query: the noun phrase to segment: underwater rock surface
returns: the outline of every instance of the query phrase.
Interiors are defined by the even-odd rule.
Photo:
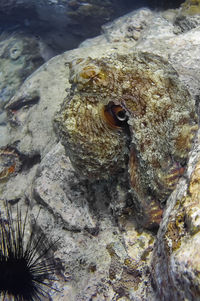
[[[0,113],[6,104],[11,98],[27,77],[37,69],[41,65],[44,63],[44,59],[42,55],[40,45],[38,41],[35,37],[22,34],[19,33],[9,34],[4,33],[0,35],[0,68],[1,72],[0,77]]]
[[[41,212],[37,222],[38,226],[46,235],[47,239],[60,239],[54,249],[60,271],[55,277],[54,286],[61,292],[49,292],[53,301],[112,300],[178,300],[183,299],[200,300],[198,255],[199,233],[199,207],[198,203],[199,179],[199,132],[194,142],[194,146],[188,154],[189,160],[183,177],[179,179],[177,187],[168,198],[158,233],[146,230],[138,226],[129,185],[128,174],[123,170],[117,171],[117,175],[103,179],[93,177],[93,181],[81,178],[71,163],[53,128],[53,120],[70,91],[71,85],[76,79],[69,71],[70,62],[80,61],[100,62],[102,57],[119,58],[111,65],[122,64],[120,58],[126,58],[142,51],[162,57],[161,61],[167,61],[165,69],[170,63],[177,73],[178,82],[186,86],[180,93],[190,93],[198,108],[200,77],[199,56],[200,36],[198,27],[183,33],[175,31],[174,12],[157,13],[146,10],[137,11],[114,22],[106,34],[87,41],[80,47],[53,58],[43,65],[27,79],[6,106],[9,123],[6,127],[8,134],[6,145],[1,146],[2,153],[8,146],[16,151],[20,159],[20,167],[10,176],[4,177],[0,183],[1,199],[8,200],[12,205],[30,203],[32,215],[36,217],[40,207]],[[140,27],[137,39],[128,34],[129,30],[128,24],[140,24],[141,17],[148,13],[149,17],[145,25]],[[123,23],[125,30],[118,41],[113,41],[114,32],[120,32],[118,25]],[[87,71],[83,84],[87,83],[92,73],[98,71],[98,66]],[[4,163],[9,159],[3,156]],[[118,92],[111,99],[116,99]],[[186,109],[188,104],[184,103]],[[113,122],[112,118],[108,121]]]
[[[101,29],[101,25],[113,20],[115,18],[138,8],[144,7],[148,7],[156,10],[161,9],[174,8],[179,7],[183,0],[170,1],[146,0],[135,1],[127,0],[58,0],[0,0],[0,31],[11,30],[11,31],[19,29],[36,35],[40,37],[44,43],[48,44],[56,54],[76,47],[88,37],[92,37],[100,33]]]

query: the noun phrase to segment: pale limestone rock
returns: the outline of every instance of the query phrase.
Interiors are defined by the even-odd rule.
[[[22,33],[16,33],[10,34],[2,33],[0,36],[0,71],[0,110],[2,110],[3,106],[8,102],[15,92],[29,75],[35,71],[38,67],[44,63],[44,60],[40,51],[40,45],[38,41],[35,37],[30,35],[26,35]]]

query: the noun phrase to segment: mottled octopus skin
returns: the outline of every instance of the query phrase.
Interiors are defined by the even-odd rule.
[[[73,165],[79,174],[92,180],[104,178],[115,175],[121,170],[125,170],[129,173],[130,185],[138,219],[144,227],[150,228],[159,224],[162,215],[162,211],[159,204],[163,202],[175,187],[179,178],[183,174],[189,151],[197,129],[198,120],[195,109],[195,104],[188,91],[180,81],[176,72],[169,63],[158,56],[147,53],[138,52],[127,55],[114,54],[98,59],[85,58],[70,62],[70,75],[71,89],[69,95],[65,100],[55,118],[55,127],[60,138]],[[127,118],[122,125],[114,124],[106,111],[110,105],[112,113],[115,108],[121,107]]]

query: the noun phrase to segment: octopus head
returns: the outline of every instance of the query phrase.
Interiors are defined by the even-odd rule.
[[[110,174],[114,174],[126,167],[128,156],[127,138],[128,129],[127,125],[128,115],[127,113],[115,95],[110,95],[111,87],[112,83],[111,78],[113,75],[105,64],[99,64],[88,57],[86,60],[80,59],[70,63],[70,82],[72,85],[71,91],[69,96],[63,104],[61,109],[55,119],[55,123],[63,144],[76,170],[83,176],[92,179],[107,178]]]

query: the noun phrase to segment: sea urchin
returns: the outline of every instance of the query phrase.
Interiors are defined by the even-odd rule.
[[[52,258],[47,258],[49,252],[52,248],[53,244],[45,244],[44,234],[38,235],[34,226],[27,240],[25,237],[27,236],[26,231],[27,218],[28,214],[28,208],[27,210],[24,219],[22,219],[21,210],[17,208],[17,221],[15,222],[12,216],[12,211],[9,205],[6,203],[6,218],[3,218],[2,213],[0,216],[0,295],[5,300],[24,301],[36,301],[43,300],[40,298],[47,296],[47,288],[52,288],[48,281],[49,281],[55,269],[55,265]]]

